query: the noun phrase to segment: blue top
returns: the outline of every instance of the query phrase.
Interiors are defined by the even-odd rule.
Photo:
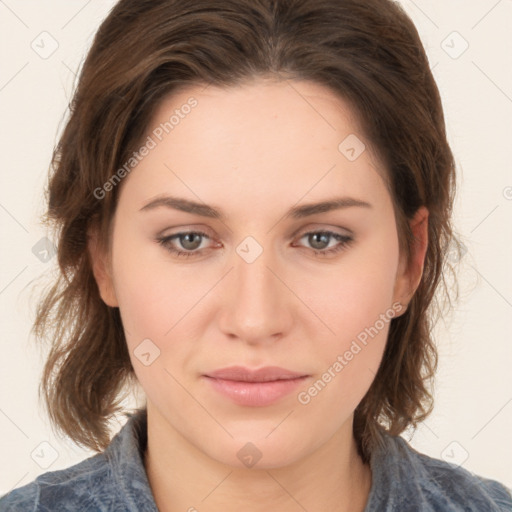
[[[143,455],[147,442],[147,411],[143,409],[131,415],[127,422],[104,451],[66,469],[44,473],[28,484],[12,491],[0,499],[0,511],[41,512],[80,511],[158,512],[149,484],[143,462]],[[371,456],[372,484],[365,512],[456,512],[512,512],[512,495],[509,489],[497,481],[477,476],[462,468],[417,452],[402,437],[385,434],[385,449],[374,450]]]

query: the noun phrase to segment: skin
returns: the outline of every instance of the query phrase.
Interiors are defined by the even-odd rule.
[[[426,248],[428,211],[422,207],[410,223],[416,239],[409,262],[400,254],[393,205],[383,179],[385,171],[368,146],[355,161],[350,161],[337,147],[350,133],[365,141],[350,106],[321,85],[305,81],[279,82],[257,79],[250,83],[228,89],[195,86],[166,98],[155,112],[147,135],[193,95],[199,104],[124,178],[113,223],[111,252],[101,250],[93,231],[89,246],[101,298],[110,306],[120,309],[134,371],[148,399],[148,446],[145,465],[158,508],[163,511],[299,510],[363,511],[372,485],[371,470],[360,460],[352,431],[354,411],[371,385],[383,355],[390,322],[306,405],[299,403],[296,392],[308,389],[351,345],[356,336],[400,300],[404,312],[421,279]],[[205,372],[237,364],[255,368],[274,365],[312,375],[304,386],[270,406],[259,407],[239,406],[218,393],[201,377]],[[226,217],[223,221],[162,207],[140,212],[144,205],[163,193],[213,205],[223,210]],[[352,207],[321,213],[302,219],[285,218],[285,212],[293,206],[320,201],[346,195],[370,203],[372,208]],[[193,251],[204,251],[198,256],[182,259],[171,254],[156,238],[193,230],[205,231],[209,237],[196,239]],[[333,236],[321,245],[303,234],[326,229],[353,237],[353,242],[327,257],[313,254],[339,245]],[[147,367],[133,354],[137,346],[148,337],[160,349],[160,355]],[[254,238],[264,251],[250,264],[236,250],[248,235]],[[236,454],[249,441],[263,454],[256,465],[248,469]],[[184,252],[194,244],[176,238],[171,245]]]

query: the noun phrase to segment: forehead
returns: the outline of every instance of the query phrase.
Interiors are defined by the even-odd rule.
[[[256,78],[242,84],[225,87],[209,85],[193,85],[179,90],[170,94],[162,100],[156,111],[151,124],[155,126],[169,119],[169,114],[184,107],[192,97],[198,102],[191,115],[190,128],[195,128],[194,118],[201,124],[208,115],[213,115],[209,122],[202,124],[202,135],[213,133],[218,139],[223,137],[234,144],[238,139],[237,134],[242,138],[250,131],[254,134],[267,134],[266,140],[268,144],[271,135],[275,135],[274,140],[278,143],[286,139],[286,134],[305,132],[316,141],[324,137],[327,144],[329,132],[341,136],[340,130],[349,129],[362,135],[362,130],[357,116],[350,104],[331,90],[321,84],[305,80],[277,80]],[[278,129],[285,124],[288,129],[288,133],[277,133],[267,130]],[[304,125],[307,121],[310,128]],[[234,132],[229,129],[237,128]],[[178,128],[177,124],[173,130]]]
[[[303,197],[307,203],[331,195],[375,196],[383,192],[383,169],[371,151],[359,125],[357,117],[349,104],[322,85],[305,81],[273,81],[260,79],[242,85],[223,88],[213,86],[195,85],[171,94],[160,103],[149,124],[146,136],[154,141],[154,146],[131,173],[132,191],[138,195],[139,201],[166,191],[182,192],[181,196],[196,200],[204,198],[206,202],[220,204],[228,200],[236,206],[252,205],[264,207],[272,202],[296,203]]]

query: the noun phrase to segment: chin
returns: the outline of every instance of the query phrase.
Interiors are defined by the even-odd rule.
[[[312,445],[309,450],[305,445],[303,437],[299,435],[295,436],[284,430],[278,433],[275,431],[268,435],[268,428],[263,435],[260,429],[252,429],[248,428],[244,433],[240,433],[232,438],[226,436],[224,440],[211,440],[210,446],[205,446],[203,450],[206,455],[224,464],[241,469],[272,469],[289,466],[315,449]]]

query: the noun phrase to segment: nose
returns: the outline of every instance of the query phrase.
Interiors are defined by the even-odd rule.
[[[296,305],[297,300],[286,283],[286,277],[273,257],[270,249],[265,249],[254,261],[250,262],[236,252],[233,256],[233,268],[222,284],[222,298],[220,302],[219,325],[224,334],[234,339],[238,339],[250,344],[273,343],[290,329],[293,317],[292,310]]]

